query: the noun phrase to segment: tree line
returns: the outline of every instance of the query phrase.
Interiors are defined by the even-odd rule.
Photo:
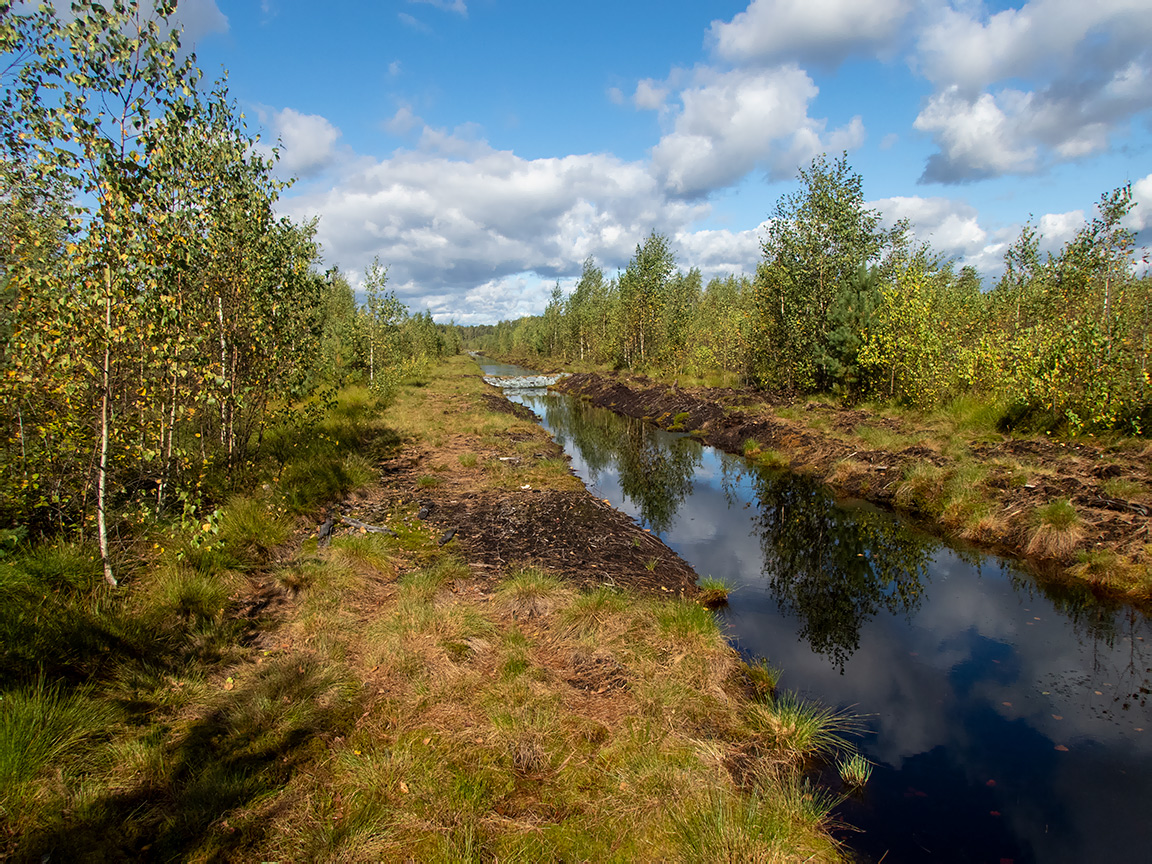
[[[1152,278],[1124,218],[1134,205],[1130,184],[1101,196],[1096,213],[1057,253],[1040,254],[1041,235],[1028,223],[1006,253],[1003,277],[986,287],[973,267],[961,267],[913,237],[906,221],[884,229],[879,212],[865,206],[861,179],[844,157],[833,160],[821,155],[799,173],[799,189],[775,202],[756,273],[712,279],[704,286],[699,270],[679,271],[667,237],[654,232],[638,245],[626,268],[611,278],[589,257],[573,290],[566,296],[557,282],[544,315],[500,322],[491,333],[479,334],[469,344],[493,352],[708,378],[727,373],[745,384],[787,394],[833,394],[849,402],[875,398],[927,409],[966,393],[1001,404],[1005,426],[1073,433],[1110,428],[1140,435],[1152,427],[1152,384],[1149,379],[1149,326],[1152,321]]]
[[[208,87],[172,24],[175,2],[77,0],[69,13],[0,2],[0,129],[0,423],[0,524],[9,532],[82,531],[98,537],[108,582],[114,583],[107,540],[129,521],[193,507],[213,482],[218,490],[241,481],[258,458],[265,431],[280,422],[298,422],[307,403],[349,374],[361,374],[383,397],[417,358],[457,349],[460,341],[425,314],[412,316],[386,288],[386,272],[376,264],[369,275],[369,304],[360,307],[349,284],[336,270],[320,273],[314,223],[297,224],[274,213],[283,184],[272,174],[276,159],[262,157],[223,80]]]

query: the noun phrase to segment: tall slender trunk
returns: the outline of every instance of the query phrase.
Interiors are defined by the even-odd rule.
[[[227,364],[227,348],[225,336],[222,296],[217,295],[217,309],[219,329],[220,355],[220,377],[226,376]],[[220,407],[220,442],[222,446],[226,443],[225,439],[226,431],[226,410],[224,394],[221,392]]]
[[[118,584],[112,570],[108,549],[106,515],[106,483],[109,421],[111,342],[111,329],[112,285],[110,265],[105,266],[106,305],[105,316],[104,354],[102,368],[103,373],[101,407],[101,434],[97,492],[97,514],[99,545],[103,566],[105,582],[114,587]]]

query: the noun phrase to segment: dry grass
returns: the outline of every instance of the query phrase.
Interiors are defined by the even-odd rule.
[[[1071,557],[1084,537],[1084,531],[1078,514],[1067,499],[1057,499],[1037,509],[1033,515],[1033,525],[1026,548],[1027,554],[1039,558],[1065,560]]]

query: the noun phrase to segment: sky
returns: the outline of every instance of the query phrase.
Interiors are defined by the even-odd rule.
[[[1152,239],[1152,0],[1030,0],[1015,5],[958,0],[457,0],[328,0],[182,0],[178,16],[209,80],[227,71],[230,92],[265,148],[279,150],[278,174],[297,179],[282,195],[278,211],[297,220],[316,218],[324,268],[339,267],[356,286],[375,257],[389,270],[389,287],[414,311],[430,310],[438,322],[487,323],[542,312],[555,283],[570,291],[588,255],[613,276],[652,230],[668,236],[681,268],[699,267],[705,278],[755,272],[771,211],[780,197],[797,190],[797,172],[820,153],[846,158],[862,179],[865,199],[889,224],[907,217],[917,237],[960,265],[971,264],[990,282],[1001,271],[1004,252],[1030,219],[1043,235],[1042,249],[1057,250],[1090,218],[1101,195],[1130,182],[1137,204],[1126,220],[1142,245]]]

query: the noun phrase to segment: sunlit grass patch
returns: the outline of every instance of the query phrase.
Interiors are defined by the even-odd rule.
[[[897,452],[917,442],[916,437],[896,432],[881,426],[873,426],[865,424],[860,424],[855,429],[855,435],[865,444],[872,449]]]
[[[705,608],[714,609],[726,604],[731,590],[725,581],[709,576],[700,579],[699,584],[700,592],[696,600]]]
[[[828,708],[805,702],[793,693],[785,692],[772,699],[754,704],[749,708],[749,721],[754,729],[763,734],[780,755],[788,762],[800,764],[816,760],[829,760],[841,751],[851,749],[849,735],[857,730],[859,725],[855,719]]]
[[[343,562],[355,569],[364,569],[388,579],[393,579],[396,575],[396,567],[392,550],[397,539],[376,533],[355,533],[337,537],[332,540],[329,553],[332,558]]]
[[[865,786],[870,779],[873,768],[872,763],[860,753],[853,753],[838,762],[838,770],[841,780],[845,786],[851,789],[859,789]]]
[[[1061,498],[1036,508],[1032,516],[1033,526],[1029,536],[1026,551],[1028,555],[1043,558],[1065,559],[1072,554],[1084,537],[1084,530],[1078,513],[1068,499]]]
[[[810,789],[800,790],[778,787],[755,791],[749,796],[736,796],[720,790],[709,790],[704,802],[689,798],[675,815],[676,839],[676,860],[698,864],[718,862],[835,861],[841,857],[835,842],[821,831],[827,824],[837,800],[833,796]]]

